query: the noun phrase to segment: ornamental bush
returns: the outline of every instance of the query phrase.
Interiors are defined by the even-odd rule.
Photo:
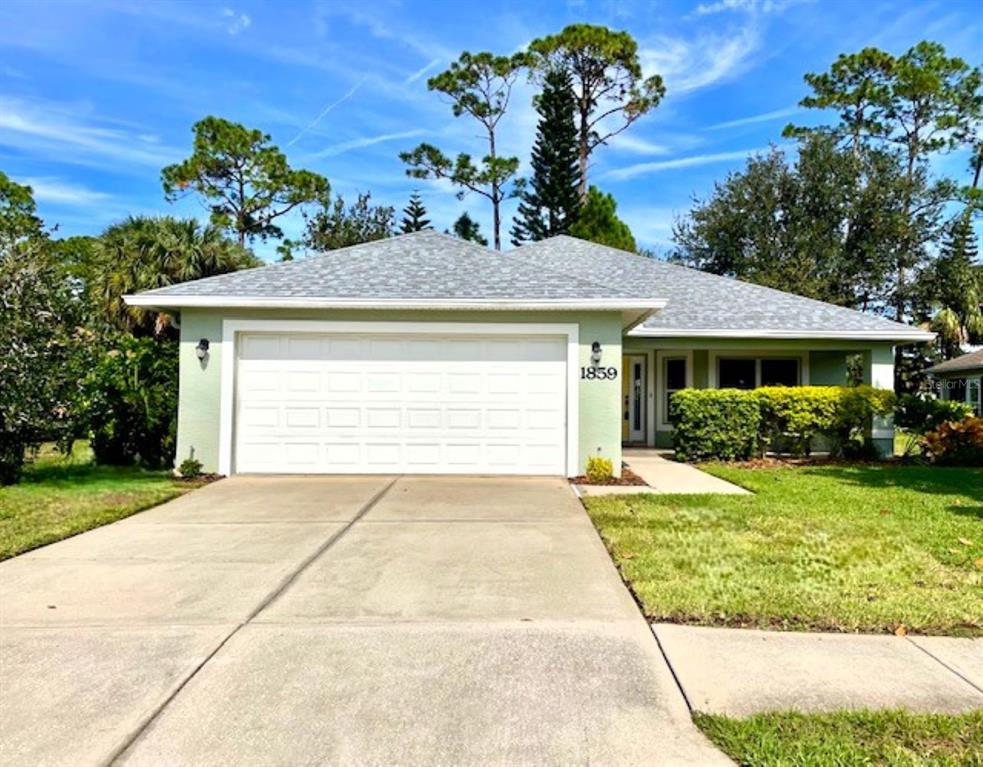
[[[768,451],[808,455],[816,438],[824,438],[834,454],[869,455],[874,451],[868,435],[874,417],[891,415],[895,400],[893,392],[868,386],[846,387],[805,386],[801,387],[766,387],[754,390],[718,389],[689,389],[674,394],[670,409],[670,417],[674,426],[673,441],[677,455],[684,460],[743,460]]]
[[[758,453],[761,427],[761,410],[759,401],[752,392],[734,389],[687,389],[674,393],[670,406],[670,417],[674,425],[673,442],[677,457],[685,461],[717,459],[726,460],[745,460]]]
[[[972,414],[972,409],[968,404],[958,401],[924,398],[914,395],[905,395],[899,398],[895,410],[895,425],[916,434],[923,435],[938,428],[941,424],[951,421],[960,421]]]
[[[586,475],[589,481],[593,483],[602,483],[610,480],[613,476],[613,464],[610,459],[599,456],[591,456],[587,458],[586,469]]]
[[[763,444],[761,449],[776,452],[790,452],[796,455],[808,455],[815,437],[830,433],[836,423],[842,394],[839,387],[815,386],[795,387],[777,386],[757,389],[753,393],[757,398],[761,411]]]
[[[983,418],[971,416],[959,421],[945,421],[936,430],[928,432],[924,437],[923,444],[930,459],[936,464],[951,466],[976,466],[983,467]]]

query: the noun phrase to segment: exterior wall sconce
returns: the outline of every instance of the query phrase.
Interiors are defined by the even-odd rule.
[[[195,348],[196,354],[199,361],[204,361],[208,355],[210,343],[207,338],[201,338]]]
[[[594,341],[591,347],[591,363],[594,365],[599,365],[601,361],[602,355],[602,348],[600,342]]]

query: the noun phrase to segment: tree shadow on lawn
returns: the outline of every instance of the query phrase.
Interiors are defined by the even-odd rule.
[[[26,466],[23,474],[22,485],[44,484],[54,486],[77,486],[109,480],[124,480],[128,482],[157,482],[171,475],[165,470],[147,470],[134,466],[112,466],[73,462],[67,460],[63,462],[52,461]]]
[[[927,466],[892,465],[860,465],[851,466],[826,466],[815,473],[833,478],[844,483],[871,489],[881,489],[896,488],[937,495],[961,494],[976,502],[983,502],[983,469]],[[950,507],[959,513],[980,515],[982,507],[957,507]]]

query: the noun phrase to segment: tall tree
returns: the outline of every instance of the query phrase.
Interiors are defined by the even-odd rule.
[[[490,201],[493,213],[493,238],[495,249],[501,249],[501,203],[514,195],[516,190],[511,187],[519,166],[519,158],[499,156],[497,142],[497,129],[508,108],[513,86],[528,61],[527,55],[521,53],[508,56],[499,56],[485,52],[474,54],[465,52],[445,71],[428,80],[428,88],[450,96],[454,116],[468,114],[480,124],[485,133],[487,151],[477,165],[469,154],[461,153],[453,160],[432,144],[422,143],[412,151],[399,153],[400,159],[410,166],[406,171],[409,176],[422,179],[445,178],[460,189],[457,199],[462,199],[469,192],[477,193]]]
[[[210,225],[203,226],[193,219],[177,219],[170,217],[130,217],[107,228],[100,237],[88,277],[87,296],[96,310],[96,314],[116,330],[133,335],[166,338],[175,337],[169,316],[137,307],[127,306],[122,299],[122,295],[262,265],[251,252],[225,236],[220,228]]]
[[[172,202],[191,192],[197,193],[210,211],[210,220],[214,225],[235,233],[241,246],[256,239],[281,238],[284,234],[275,221],[301,205],[325,200],[329,190],[327,178],[309,171],[292,169],[282,151],[272,143],[268,134],[210,115],[193,126],[194,138],[192,155],[183,162],[165,167],[160,174],[166,199]]]
[[[570,228],[570,234],[579,238],[627,251],[636,251],[636,242],[627,224],[616,216],[617,205],[612,195],[604,193],[595,186],[591,186],[586,201],[581,208],[577,219]]]
[[[814,91],[800,103],[807,108],[838,108],[840,123],[815,129],[840,136],[849,135],[854,147],[862,143],[897,148],[908,185],[904,207],[905,218],[912,224],[901,233],[895,257],[895,289],[892,302],[895,318],[903,322],[909,316],[915,291],[910,277],[926,257],[928,241],[924,235],[937,236],[917,224],[925,211],[938,207],[941,201],[957,198],[957,186],[949,181],[940,181],[934,184],[919,184],[918,177],[927,173],[927,165],[933,155],[965,144],[983,115],[983,73],[959,58],[947,56],[944,47],[938,43],[922,41],[897,58],[871,47],[856,54],[841,55],[827,74],[806,74],[806,81]],[[789,126],[785,133],[801,135],[811,130]]]
[[[629,33],[614,31],[606,27],[586,24],[571,24],[559,33],[534,40],[529,46],[535,69],[544,76],[550,71],[558,68],[570,71],[573,81],[577,120],[580,181],[578,190],[582,201],[587,199],[589,157],[596,147],[626,129],[634,122],[659,104],[665,93],[662,77],[656,74],[644,78],[638,55],[637,43]]]
[[[939,351],[945,359],[960,355],[962,344],[983,345],[983,271],[979,263],[979,250],[972,224],[971,211],[967,210],[953,221],[948,228],[936,261],[922,273],[920,281],[925,299],[924,316],[930,319],[931,328],[938,334]]]
[[[575,103],[572,90],[572,78],[566,69],[552,69],[544,75],[542,92],[534,102],[540,117],[531,157],[532,176],[528,186],[523,191],[512,233],[512,241],[516,246],[527,240],[539,240],[567,232],[576,219],[580,206],[579,186],[580,180],[577,129],[575,122]]]
[[[20,477],[26,451],[37,447],[42,441],[59,437],[69,429],[85,348],[78,335],[81,318],[80,307],[69,274],[51,257],[49,233],[38,216],[31,187],[15,183],[0,171],[0,367],[0,485],[15,483]]]
[[[326,251],[390,237],[394,232],[395,209],[390,206],[372,206],[370,193],[359,194],[354,203],[346,207],[343,197],[337,196],[332,204],[321,209],[308,216],[304,240],[305,246],[316,251]]]
[[[779,149],[749,159],[744,168],[716,184],[709,200],[697,201],[687,217],[675,223],[673,259],[713,273],[731,276],[856,309],[883,308],[894,296],[893,267],[898,240],[910,225],[904,210],[909,184],[893,152],[861,146],[856,154],[851,147],[839,147],[837,137],[819,134],[803,137],[794,163]],[[919,222],[921,227],[933,231],[937,225],[933,216]],[[919,185],[928,183],[923,176],[917,176]]]
[[[430,228],[430,220],[426,218],[427,212],[418,191],[414,190],[411,194],[408,204],[403,210],[404,216],[400,225],[400,229],[401,233],[409,233],[419,231]]]
[[[471,218],[467,212],[463,212],[454,223],[452,229],[453,233],[458,237],[462,239],[472,241],[484,246],[488,246],[488,240],[480,232],[480,227],[478,223]]]

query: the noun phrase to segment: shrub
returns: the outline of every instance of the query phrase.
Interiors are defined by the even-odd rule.
[[[940,465],[957,466],[983,466],[983,418],[969,416],[960,421],[945,421],[937,429],[926,434],[923,441],[926,452],[932,461]]]
[[[612,478],[613,474],[613,465],[610,459],[599,456],[591,456],[587,458],[586,471],[586,476],[591,483],[602,483]]]
[[[918,397],[914,395],[904,395],[898,399],[895,409],[895,425],[917,434],[923,435],[938,428],[941,424],[950,421],[961,421],[972,413],[972,407],[962,402]]]
[[[202,472],[203,467],[202,463],[193,457],[190,457],[181,462],[177,472],[185,479],[191,479],[199,476]]]
[[[808,455],[813,441],[819,435],[829,433],[836,422],[842,395],[839,387],[815,386],[800,387],[766,387],[755,390],[761,411],[763,444],[761,448],[783,453],[786,446],[796,455]]]
[[[788,448],[797,454],[808,454],[813,441],[820,436],[830,441],[833,452],[853,456],[876,456],[868,432],[875,416],[889,416],[893,411],[895,398],[893,392],[868,386],[848,387],[808,387],[767,387],[755,390],[719,389],[685,390],[673,395],[670,416],[674,426],[673,440],[677,455],[684,460],[742,460],[769,449],[778,452]]]
[[[127,465],[137,462],[149,468],[160,468],[172,465],[174,459],[177,403],[177,344],[121,335],[115,339],[114,348],[103,354],[83,382],[83,422],[90,433],[91,445],[98,464]]]
[[[697,460],[712,459],[737,460],[749,458],[758,451],[761,417],[761,407],[753,392],[731,389],[687,389],[675,393],[671,399],[670,416],[674,426],[673,443],[677,456],[683,460]]]
[[[893,414],[896,400],[896,396],[892,390],[878,389],[868,385],[856,386],[836,387],[841,392],[835,422],[829,435],[833,443],[833,452],[850,457],[875,458],[879,456],[867,437],[867,432],[871,425],[874,417],[886,417]]]

